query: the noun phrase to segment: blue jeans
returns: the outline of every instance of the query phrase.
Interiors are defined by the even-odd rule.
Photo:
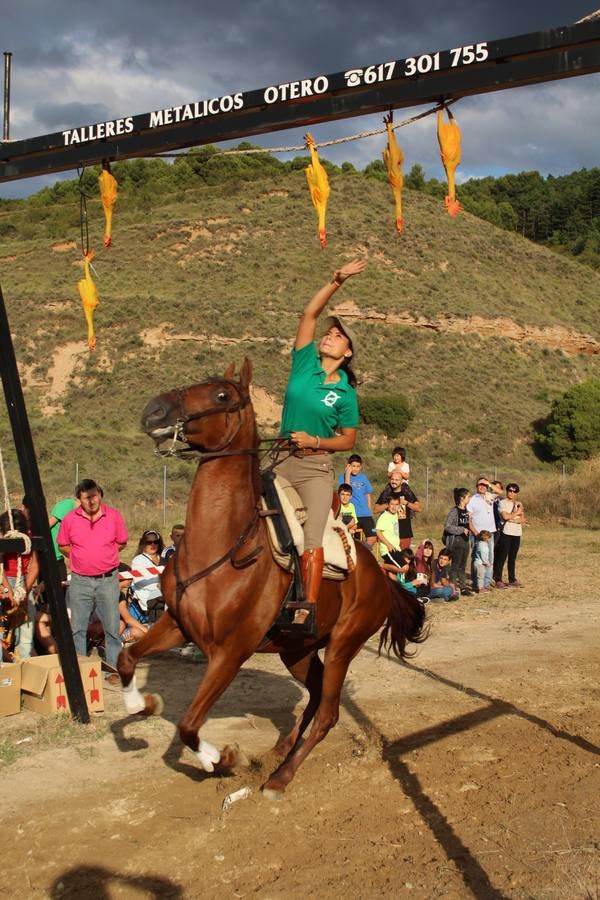
[[[447,601],[451,596],[453,592],[453,588],[449,585],[445,586],[437,587],[432,588],[427,592],[431,600],[442,599]]]
[[[117,571],[105,578],[96,578],[71,573],[69,592],[69,599],[71,611],[71,623],[75,648],[78,656],[87,656],[87,631],[91,613],[95,607],[105,633],[105,657],[108,664],[115,668],[122,644],[119,632],[120,621],[119,608],[119,583]]]
[[[486,569],[483,583],[483,587],[488,587],[492,580],[493,574],[494,552],[494,532],[491,537],[487,542],[487,545],[489,549],[489,557],[490,567]],[[475,567],[475,551],[477,540],[474,535],[471,534],[469,538],[471,549],[471,575],[473,588],[478,589],[477,573]]]
[[[36,614],[36,609],[32,593],[30,590],[27,599],[28,620],[15,629],[15,654],[19,660],[24,660],[30,658],[32,653]],[[16,583],[16,577],[7,576],[7,579],[13,590]],[[22,584],[24,579],[21,579]]]

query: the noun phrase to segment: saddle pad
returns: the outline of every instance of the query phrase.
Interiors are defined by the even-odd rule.
[[[324,552],[324,565],[323,576],[335,580],[342,580],[348,574],[349,568],[348,559],[344,544],[350,548],[350,571],[356,566],[356,549],[354,541],[341,519],[335,519],[330,511],[323,542]],[[284,515],[287,521],[299,556],[304,552],[304,534],[298,518],[299,513],[304,523],[306,516],[306,510],[297,492],[285,478],[278,475],[275,479],[275,485]],[[274,558],[279,565],[287,571],[291,571],[293,563],[290,555],[282,553],[271,517],[266,517],[269,537]],[[263,497],[262,498],[263,508],[267,508]]]

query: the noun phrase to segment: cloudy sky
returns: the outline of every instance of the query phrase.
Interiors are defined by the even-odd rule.
[[[17,140],[201,99],[344,70],[468,44],[533,32],[571,23],[599,8],[600,0],[453,0],[424,0],[391,4],[388,0],[259,0],[248,3],[231,0],[106,0],[92,5],[70,0],[22,0],[2,22],[2,50],[13,53],[10,139]],[[600,109],[600,74],[463,99],[453,109],[463,133],[463,159],[459,178],[535,169],[553,175],[599,164]],[[442,177],[433,117],[399,131],[408,170],[413,163],[421,163],[429,176]],[[381,153],[382,137],[342,145],[321,153],[338,163],[348,159],[360,168]],[[314,126],[312,135],[319,141],[380,127],[381,114]],[[0,183],[0,197],[24,196],[53,179]],[[302,131],[291,130],[253,139],[264,146],[302,144]],[[423,110],[419,108],[397,112],[395,120]],[[74,177],[74,172],[55,177]]]

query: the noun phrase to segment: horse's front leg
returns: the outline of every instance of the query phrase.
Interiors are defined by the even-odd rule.
[[[178,726],[182,742],[194,755],[205,771],[212,772],[217,765],[229,769],[233,768],[241,761],[239,752],[236,747],[227,746],[221,752],[209,742],[199,737],[199,730],[206,718],[208,712],[232,681],[242,665],[251,654],[252,650],[241,652],[236,648],[228,646],[222,646],[213,649],[199,688],[190,706]]]
[[[136,686],[135,669],[139,660],[144,656],[166,651],[174,647],[182,645],[186,640],[176,621],[166,610],[161,617],[148,631],[141,639],[123,649],[118,658],[117,667],[122,683],[123,699],[126,711],[130,714],[141,713],[145,715],[161,714],[163,704],[160,696],[156,694],[150,694],[142,695]]]

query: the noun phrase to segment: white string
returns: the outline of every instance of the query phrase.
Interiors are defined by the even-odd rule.
[[[307,150],[306,143],[301,145],[267,148],[234,149],[218,150],[212,155],[250,155],[264,153],[283,153]],[[314,147],[317,149],[387,133],[387,128],[379,128],[321,142],[314,142]],[[392,124],[394,130],[403,127],[423,118],[438,112],[439,110],[449,106],[456,101],[450,100],[442,104],[438,104],[434,107],[416,115]],[[182,154],[170,153],[161,153],[154,156],[169,158],[167,157],[177,158]]]
[[[576,21],[574,24],[578,24],[595,19],[600,17],[600,9],[593,12],[586,16]]]

